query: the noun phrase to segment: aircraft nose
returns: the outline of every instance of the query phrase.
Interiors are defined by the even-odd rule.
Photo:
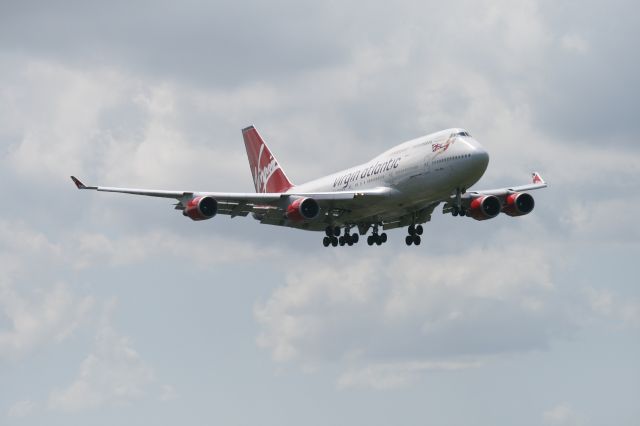
[[[486,149],[485,149],[478,143],[474,140],[473,147],[472,157],[476,163],[478,168],[484,172],[488,166],[489,160],[489,155]]]
[[[485,169],[488,165],[489,161],[489,155],[487,151],[483,148],[481,147],[476,151],[476,155],[478,159],[478,160],[484,167]]]

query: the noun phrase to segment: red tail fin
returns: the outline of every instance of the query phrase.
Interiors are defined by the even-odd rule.
[[[256,192],[261,193],[275,193],[284,192],[294,186],[287,177],[274,156],[271,153],[269,149],[253,126],[250,126],[242,130],[243,137],[254,182]]]

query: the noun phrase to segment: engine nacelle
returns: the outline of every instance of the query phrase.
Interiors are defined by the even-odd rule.
[[[197,197],[190,200],[187,204],[183,211],[183,215],[188,217],[195,221],[205,220],[213,217],[217,214],[218,204],[215,199],[207,196],[202,197]]]
[[[486,196],[482,196],[472,199],[468,208],[467,209],[467,215],[477,220],[484,220],[496,217],[501,212],[501,204],[497,197],[491,195]]]
[[[318,217],[320,210],[319,204],[313,198],[299,198],[295,200],[287,207],[285,214],[288,220],[299,222],[299,221],[312,220]]]
[[[529,213],[533,210],[535,203],[533,197],[528,193],[514,193],[508,195],[505,200],[505,203],[502,209],[504,213],[510,216],[518,216],[525,215]]]

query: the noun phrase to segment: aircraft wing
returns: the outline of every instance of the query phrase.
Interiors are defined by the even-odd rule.
[[[78,189],[85,190],[90,190],[165,198],[171,198],[177,200],[176,209],[183,209],[190,200],[199,197],[210,197],[216,200],[218,204],[217,214],[227,214],[233,216],[245,216],[251,213],[259,213],[274,217],[281,218],[288,205],[294,200],[300,198],[313,198],[321,208],[328,209],[335,208],[350,209],[359,205],[366,199],[377,197],[386,197],[397,192],[389,187],[380,187],[371,189],[356,191],[322,192],[311,192],[255,193],[204,192],[194,191],[175,191],[97,186],[87,186],[75,177],[70,177]]]
[[[468,197],[474,197],[480,195],[493,195],[499,198],[506,196],[513,193],[522,192],[543,188],[547,187],[547,185],[538,172],[532,172],[532,183],[523,185],[503,188],[486,190],[473,191],[469,191],[462,196],[463,198]]]
[[[538,172],[532,172],[532,181],[530,184],[487,190],[468,191],[463,194],[453,194],[446,200],[444,200],[443,213],[452,213],[455,217],[459,214],[463,216],[471,216],[478,220],[482,220],[492,218],[502,211],[511,216],[517,216],[528,214],[534,207],[534,201],[532,196],[527,191],[544,188],[548,186]],[[480,200],[479,205],[476,200]]]

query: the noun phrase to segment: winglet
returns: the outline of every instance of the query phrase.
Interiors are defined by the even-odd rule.
[[[86,189],[89,188],[85,185],[78,179],[75,176],[71,176],[71,178],[74,183],[78,189]]]
[[[542,178],[538,172],[532,172],[532,179],[534,184],[546,184],[546,183]]]

